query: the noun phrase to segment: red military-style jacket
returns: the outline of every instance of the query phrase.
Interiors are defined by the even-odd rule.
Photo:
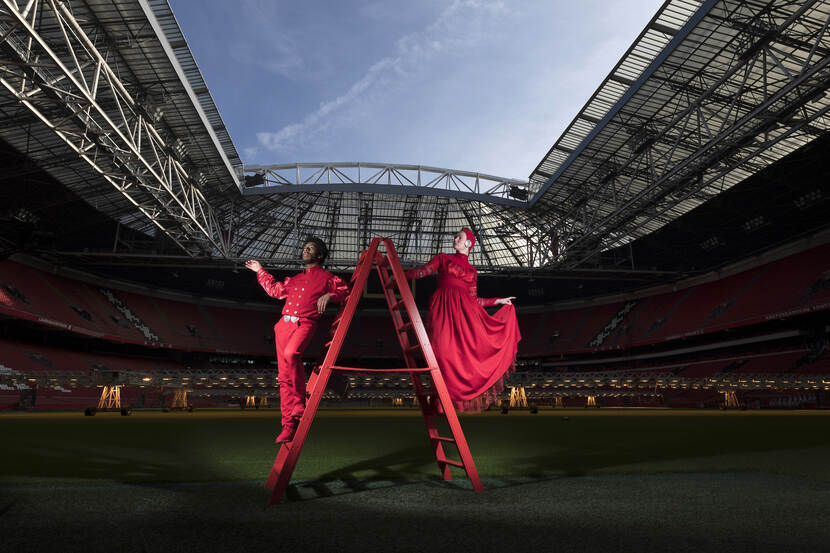
[[[318,266],[313,266],[294,276],[285,278],[282,282],[278,282],[272,275],[261,268],[257,273],[257,280],[269,296],[279,299],[286,299],[281,315],[317,320],[321,315],[317,309],[317,302],[320,297],[327,293],[331,294],[331,301],[340,302],[344,300],[349,292],[347,284],[341,279],[335,275]]]

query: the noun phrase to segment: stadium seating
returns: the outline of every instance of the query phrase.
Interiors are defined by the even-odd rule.
[[[684,289],[631,300],[566,309],[536,310],[518,315],[523,338],[519,345],[519,356],[561,355],[641,346],[830,308],[830,243],[719,280]],[[274,305],[272,310],[225,307],[169,299],[92,284],[57,275],[6,259],[0,263],[0,312],[81,333],[113,340],[194,351],[268,355],[273,353],[273,325],[278,318],[279,306]],[[385,312],[358,312],[343,350],[345,356],[399,357],[397,340]],[[316,357],[326,339],[326,318],[307,353]]]
[[[803,374],[808,375],[815,374],[830,375],[830,353],[825,349],[822,353],[817,356],[811,355],[806,355],[797,361],[794,365],[791,372],[798,374]]]
[[[60,296],[55,287],[47,280],[45,272],[20,264],[9,261],[0,262],[0,283],[3,293],[0,297],[0,304],[6,311],[13,310],[21,314],[28,314],[30,319],[34,319],[44,323],[51,323],[64,327],[72,324],[94,330],[94,323],[85,318],[71,307],[70,303]]]
[[[547,348],[541,338],[526,344],[520,343],[520,354],[558,354],[638,346],[786,317],[817,310],[830,310],[830,245],[826,245],[715,281],[682,290],[642,298],[618,321],[618,314],[625,312],[627,304],[623,302],[550,312],[547,317],[535,313],[530,317],[541,321],[542,334],[548,336]]]
[[[57,387],[43,386],[39,386],[37,390],[36,397],[35,408],[45,410],[60,410],[75,409],[79,410],[88,407],[93,407],[97,405],[101,394],[101,388],[95,387],[83,387],[79,386],[68,389]]]
[[[682,367],[683,368],[675,373],[678,376],[686,378],[703,378],[712,376],[721,372],[732,362],[729,360],[719,359],[705,361],[691,362]]]
[[[136,357],[122,356],[76,351],[37,344],[32,344],[7,340],[0,340],[0,364],[14,371],[37,374],[42,373],[89,373],[93,371],[127,371],[151,374],[166,366],[176,366],[172,363],[160,363],[154,360]]]
[[[241,351],[253,354],[272,355],[274,346],[274,336],[273,327],[279,316],[279,310],[275,307],[274,311],[251,310],[209,306],[202,306],[205,314],[205,325],[213,334],[217,348],[228,352]]]
[[[745,362],[738,365],[729,372],[751,374],[784,374],[792,372],[796,362],[805,356],[806,351],[802,349],[790,351],[778,351],[752,357],[745,359]]]

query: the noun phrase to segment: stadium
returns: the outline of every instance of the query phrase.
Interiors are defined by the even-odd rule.
[[[525,179],[426,165],[351,161],[244,164],[168,0],[4,0],[0,6],[0,422],[4,454],[0,460],[0,541],[8,551],[189,550],[339,550],[818,551],[830,548],[830,204],[830,1],[666,0],[640,33]],[[466,227],[478,240],[470,255],[481,299],[513,294],[521,340],[506,387],[486,411],[456,415],[434,379],[437,369],[420,319],[438,286],[432,277],[404,284],[402,270],[425,264]],[[326,309],[302,359],[308,378],[308,406],[294,441],[279,446],[281,392],[273,341],[282,306],[265,295],[244,263],[255,258],[278,279],[298,273],[300,250],[311,234],[328,244],[327,269],[352,285],[346,301]]]

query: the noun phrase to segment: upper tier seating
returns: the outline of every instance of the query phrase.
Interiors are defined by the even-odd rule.
[[[616,302],[610,304],[550,312],[547,317],[541,317],[542,335],[547,336],[549,345],[545,349],[543,338],[528,343],[529,351],[535,354],[553,354],[627,347],[647,344],[770,320],[816,310],[830,309],[830,244],[829,244],[715,281],[674,292],[660,294],[639,299],[629,310],[629,302]],[[520,342],[520,354],[525,354],[524,344]]]
[[[519,356],[554,355],[638,346],[830,308],[830,243],[719,280],[680,290],[636,299],[570,309],[518,314],[523,339],[519,344]],[[107,339],[188,350],[273,355],[273,328],[282,306],[274,301],[272,310],[224,307],[167,299],[90,284],[7,260],[0,262],[0,312]],[[342,351],[345,356],[399,357],[399,347],[388,314],[358,312]],[[330,318],[325,318],[307,354],[317,356],[326,340]]]
[[[152,374],[164,368],[176,368],[176,364],[169,362],[160,362],[151,359],[76,351],[37,344],[0,340],[0,364],[9,369],[25,373],[53,373],[70,372],[87,374],[96,371],[127,371]]]

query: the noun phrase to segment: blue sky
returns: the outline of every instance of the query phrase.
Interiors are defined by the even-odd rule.
[[[352,161],[427,165],[525,179],[663,3],[657,0],[413,0],[361,0],[284,2],[273,0],[169,0],[244,164]]]

